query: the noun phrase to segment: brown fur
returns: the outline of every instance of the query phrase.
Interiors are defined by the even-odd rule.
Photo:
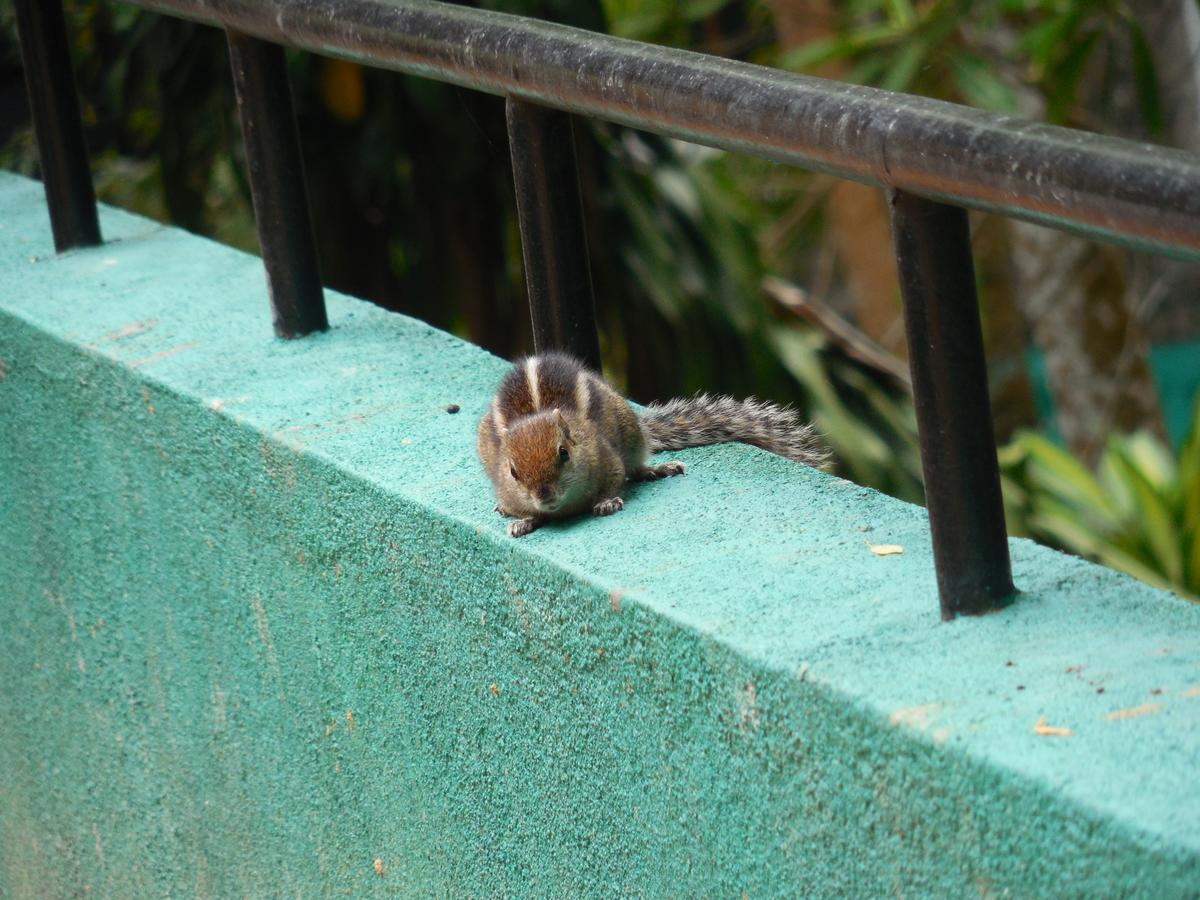
[[[827,456],[811,427],[802,423],[794,411],[769,403],[703,395],[649,408],[641,418],[609,384],[568,355],[550,353],[517,361],[501,382],[489,410],[479,421],[477,444],[479,456],[495,488],[498,512],[517,519],[508,526],[513,537],[528,534],[548,519],[569,517],[591,510],[594,515],[609,515],[624,508],[619,493],[626,480],[651,480],[684,473],[684,466],[676,461],[646,466],[649,451],[741,440],[810,465],[823,465]]]
[[[595,515],[609,515],[624,506],[618,494],[627,477],[646,477],[647,442],[632,408],[611,387],[572,358],[555,353],[518,361],[500,383],[492,405],[478,423],[478,454],[494,485],[498,512],[518,519],[508,528],[514,536],[528,533],[547,519],[568,517],[591,510]],[[531,371],[537,384],[529,384]]]

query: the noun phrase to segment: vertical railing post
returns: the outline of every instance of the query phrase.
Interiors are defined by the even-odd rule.
[[[598,372],[600,368],[600,356],[571,114],[508,98],[506,113],[535,350],[560,350],[573,355]]]
[[[943,619],[992,611],[1008,604],[1015,594],[1006,534],[967,215],[964,209],[931,201],[897,190],[890,193],[893,236],[899,271],[927,503]]]
[[[283,47],[232,31],[226,33],[238,105],[258,233],[267,279],[275,332],[280,337],[291,338],[326,329],[328,325],[297,130]]]
[[[28,95],[35,127],[40,165],[56,250],[62,252],[75,247],[99,245],[102,240],[98,220],[95,196],[84,138],[78,97],[70,57],[61,0],[15,0],[16,21]]]

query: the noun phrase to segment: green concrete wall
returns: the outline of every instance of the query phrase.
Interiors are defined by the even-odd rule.
[[[1195,896],[1200,882],[1200,609],[1123,576],[1017,540],[1012,545],[1020,602],[985,619],[939,623],[924,511],[743,446],[681,452],[688,475],[632,489],[625,511],[508,539],[473,455],[473,428],[504,363],[418,322],[331,294],[331,332],[291,344],[273,339],[258,260],[115,210],[103,210],[105,246],[54,257],[40,184],[0,175],[0,891],[0,896],[131,895],[614,895]],[[903,555],[873,556],[867,542],[903,544]],[[1036,734],[1038,720],[1071,734]]]

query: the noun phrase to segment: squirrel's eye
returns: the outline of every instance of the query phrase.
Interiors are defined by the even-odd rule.
[[[510,472],[514,480],[520,480],[514,465],[510,465]]]
[[[558,457],[560,462],[566,462],[569,458],[569,452],[565,446],[560,446],[558,452]]]

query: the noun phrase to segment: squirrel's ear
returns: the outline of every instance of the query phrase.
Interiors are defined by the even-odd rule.
[[[568,424],[560,408],[555,408],[554,412],[556,424],[559,431],[565,441],[571,441],[571,436]]]

